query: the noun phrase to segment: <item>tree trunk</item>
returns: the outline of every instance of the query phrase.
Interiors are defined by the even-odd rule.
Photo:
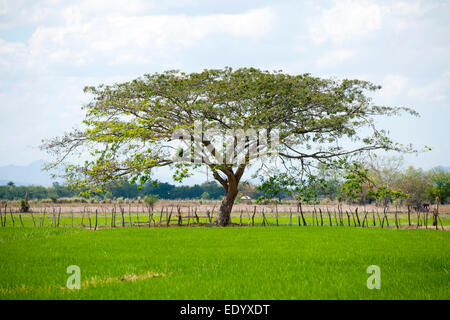
[[[219,226],[226,226],[231,224],[231,211],[238,193],[238,185],[241,178],[243,174],[245,169],[245,165],[240,165],[234,173],[231,168],[224,167],[220,169],[228,178],[223,178],[216,172],[213,173],[215,179],[219,181],[224,188],[225,194],[220,207],[218,215],[214,223]]]
[[[215,222],[218,226],[225,226],[230,224],[231,222],[231,213],[238,191],[237,187],[237,183],[235,184],[229,183],[228,189],[222,201],[217,218]]]

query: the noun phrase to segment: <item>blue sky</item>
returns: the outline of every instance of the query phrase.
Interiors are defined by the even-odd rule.
[[[397,141],[411,143],[420,149],[426,145],[432,148],[431,152],[405,157],[406,163],[427,169],[439,165],[450,165],[449,123],[450,117],[450,18],[450,2],[446,1],[223,1],[180,0],[176,1],[153,1],[127,0],[124,7],[122,1],[103,0],[63,1],[10,1],[0,0],[0,155],[0,166],[11,164],[25,165],[39,159],[48,159],[46,155],[38,150],[41,139],[56,136],[78,125],[84,117],[80,106],[88,100],[81,90],[85,86],[129,80],[146,73],[152,73],[169,69],[178,69],[189,72],[212,68],[252,66],[267,70],[281,69],[289,73],[310,73],[316,76],[365,79],[384,86],[382,90],[373,95],[374,103],[412,107],[422,115],[419,119],[407,116],[380,120],[380,126],[388,130]]]

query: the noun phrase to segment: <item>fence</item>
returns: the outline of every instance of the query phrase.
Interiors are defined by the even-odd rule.
[[[219,208],[217,204],[200,206],[189,204],[170,204],[158,207],[152,207],[144,205],[133,205],[59,206],[55,205],[32,208],[31,212],[26,213],[20,212],[19,208],[5,206],[0,209],[0,222],[2,227],[12,226],[31,227],[80,227],[95,230],[102,228],[135,227],[213,226]],[[236,206],[232,214],[232,226],[340,226],[355,227],[424,228],[447,229],[449,214],[440,214],[435,210],[421,210],[395,207],[395,210],[391,210],[376,208],[369,208],[334,206],[316,206],[304,209],[300,206],[280,206],[246,205],[241,204]]]

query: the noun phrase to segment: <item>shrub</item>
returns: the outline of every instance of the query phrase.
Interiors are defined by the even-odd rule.
[[[30,207],[28,199],[28,192],[26,193],[24,198],[20,200],[20,204],[21,212],[29,212]]]
[[[205,192],[202,193],[201,198],[201,199],[206,200],[206,199],[210,199],[210,195],[209,193],[205,191]]]
[[[158,201],[159,201],[158,195],[148,195],[144,197],[144,202],[149,206],[152,208],[153,208],[155,203]]]

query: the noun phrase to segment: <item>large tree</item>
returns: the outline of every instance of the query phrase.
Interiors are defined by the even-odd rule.
[[[177,71],[149,74],[129,82],[85,88],[85,92],[92,96],[92,100],[85,106],[86,116],[82,127],[59,137],[42,142],[42,147],[55,155],[55,160],[49,168],[61,165],[66,168],[64,176],[70,184],[75,187],[98,191],[114,180],[126,178],[143,183],[149,179],[153,167],[170,166],[175,170],[174,179],[182,179],[198,166],[208,166],[215,179],[223,186],[225,193],[216,222],[223,227],[231,222],[231,210],[238,192],[238,186],[246,169],[255,164],[259,167],[269,167],[281,161],[284,166],[304,171],[318,163],[326,163],[347,156],[380,149],[389,150],[405,150],[404,146],[393,142],[384,131],[375,127],[374,116],[391,116],[403,111],[416,115],[413,109],[373,105],[367,93],[381,88],[367,81],[325,79],[314,77],[309,74],[292,75],[277,71],[272,72],[249,68],[236,69],[226,68],[187,74]],[[84,153],[89,150],[90,159],[81,164],[69,164],[69,155],[77,151]],[[184,148],[176,145],[181,139],[185,144]],[[260,132],[267,133],[266,138]]]

